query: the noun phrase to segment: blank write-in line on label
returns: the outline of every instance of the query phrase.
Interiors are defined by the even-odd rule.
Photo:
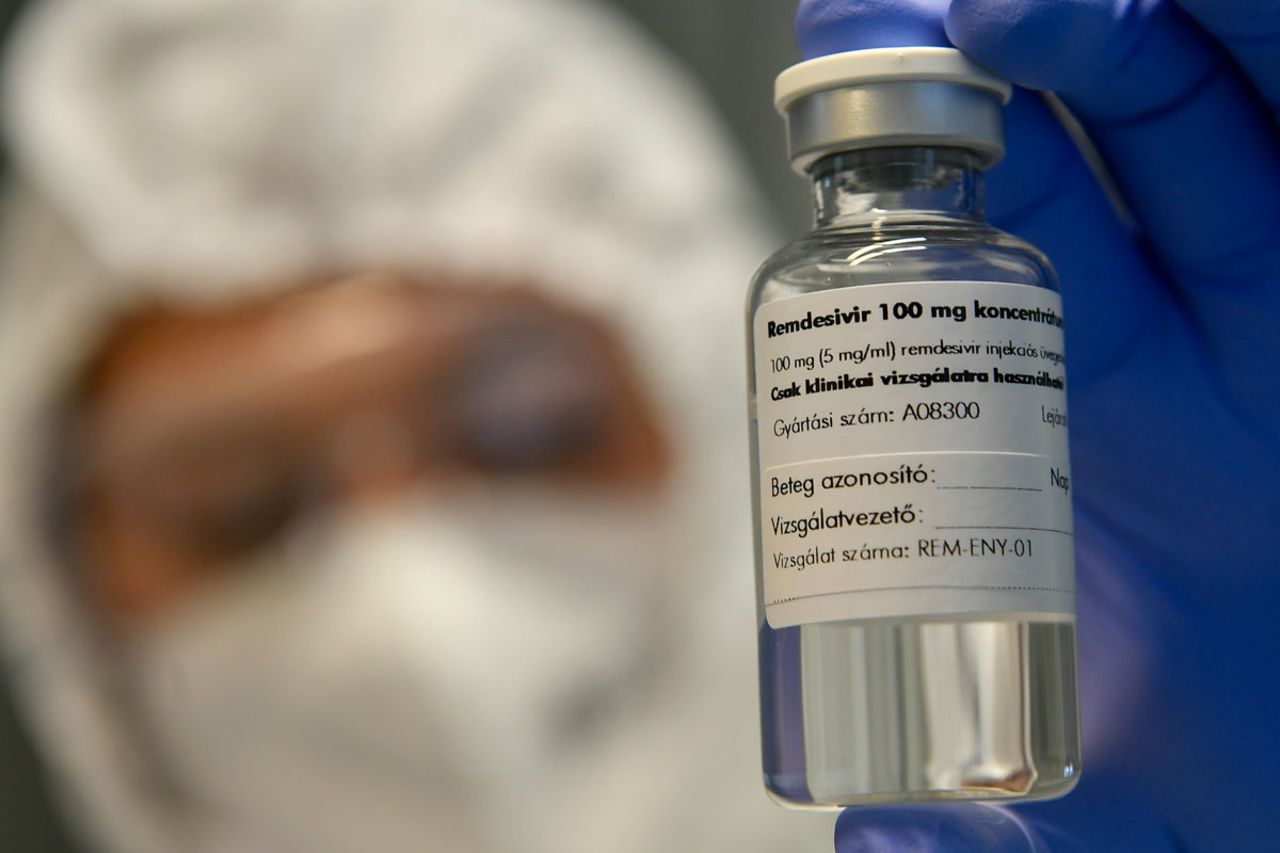
[[[1070,531],[1051,528],[1019,526],[962,525],[964,526],[952,525],[935,525],[934,529],[941,530],[1005,530],[1028,531],[1050,532],[1065,535],[1074,538],[1074,534]]]
[[[936,486],[941,490],[1001,490],[1016,491],[1043,492],[1043,489],[1038,487],[994,486]]]

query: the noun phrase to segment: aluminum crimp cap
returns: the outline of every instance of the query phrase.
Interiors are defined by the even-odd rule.
[[[998,162],[1004,155],[1003,108],[1013,94],[1011,85],[951,47],[912,47],[859,50],[819,57],[790,67],[776,79],[775,106],[786,122],[791,163],[796,171],[804,175],[819,159],[835,153],[879,147],[918,145],[956,147],[976,152],[985,167]]]

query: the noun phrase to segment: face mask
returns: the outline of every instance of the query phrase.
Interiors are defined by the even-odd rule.
[[[512,850],[567,849],[549,840],[562,828],[537,826],[541,815],[571,813],[582,763],[589,763],[661,666],[669,549],[679,544],[667,515],[638,507],[569,505],[545,495],[527,495],[454,512],[428,502],[313,525],[140,635],[130,650],[131,686],[158,762],[192,816],[183,848],[282,851],[449,851]]]

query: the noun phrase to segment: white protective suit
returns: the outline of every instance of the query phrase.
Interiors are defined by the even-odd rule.
[[[741,355],[742,296],[750,272],[769,247],[742,176],[687,84],[615,20],[581,4],[554,0],[53,0],[29,15],[12,46],[4,105],[15,170],[0,237],[0,629],[9,674],[70,817],[92,849],[113,853],[408,850],[652,853],[828,850],[830,821],[771,806],[760,787]],[[277,765],[296,772],[295,803],[257,790],[263,771],[199,740],[199,721],[143,719],[119,701],[117,659],[95,638],[48,536],[49,442],[70,377],[119,317],[147,301],[215,304],[318,270],[370,267],[451,269],[478,277],[516,275],[617,321],[677,440],[681,498],[662,545],[678,567],[663,572],[665,650],[638,664],[635,620],[607,618],[625,598],[608,591],[594,621],[554,591],[511,596],[495,567],[494,525],[474,533],[475,518],[425,524],[406,506],[403,519],[364,522],[324,548],[325,560],[385,563],[377,586],[361,587],[347,569],[307,573],[321,585],[239,590],[233,616],[177,611],[146,659],[191,645],[210,678],[197,684],[216,704],[218,669],[240,676],[226,626],[263,640],[259,665],[287,667],[337,635],[323,689],[279,699],[321,732],[380,737],[409,765],[361,787],[363,769],[332,773],[331,755],[311,761],[284,745]],[[651,677],[587,746],[568,756],[546,747],[536,714],[551,679],[584,678],[646,665]],[[565,562],[592,560],[602,538],[618,553],[628,540],[554,508],[539,518],[514,509],[511,521],[562,549]],[[332,684],[363,654],[401,658],[386,684]],[[508,678],[499,667],[504,643],[531,644],[544,667]],[[468,577],[422,582],[418,554],[451,555]],[[499,627],[461,656],[448,633],[485,620]],[[466,780],[427,765],[447,748],[462,753]],[[361,601],[334,630],[316,631],[343,599]],[[419,715],[413,687],[438,694]],[[320,710],[305,700],[339,696],[346,703]],[[206,643],[202,620],[220,624]],[[561,619],[563,631],[536,630]]]

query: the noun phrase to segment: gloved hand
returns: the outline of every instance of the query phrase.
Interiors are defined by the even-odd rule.
[[[1131,216],[1118,212],[1041,96],[1019,89],[1008,114],[1008,157],[988,178],[988,208],[993,222],[1045,249],[1061,274],[1068,323],[1069,395],[1080,581],[1079,630],[1085,745],[1082,781],[1065,799],[1010,808],[984,806],[849,809],[837,825],[837,851],[1280,850],[1280,811],[1272,801],[1280,755],[1280,614],[1280,299],[1280,1],[1254,0],[804,0],[797,16],[800,42],[807,56],[870,47],[952,43],[1021,86],[1058,92],[1094,142]]]

